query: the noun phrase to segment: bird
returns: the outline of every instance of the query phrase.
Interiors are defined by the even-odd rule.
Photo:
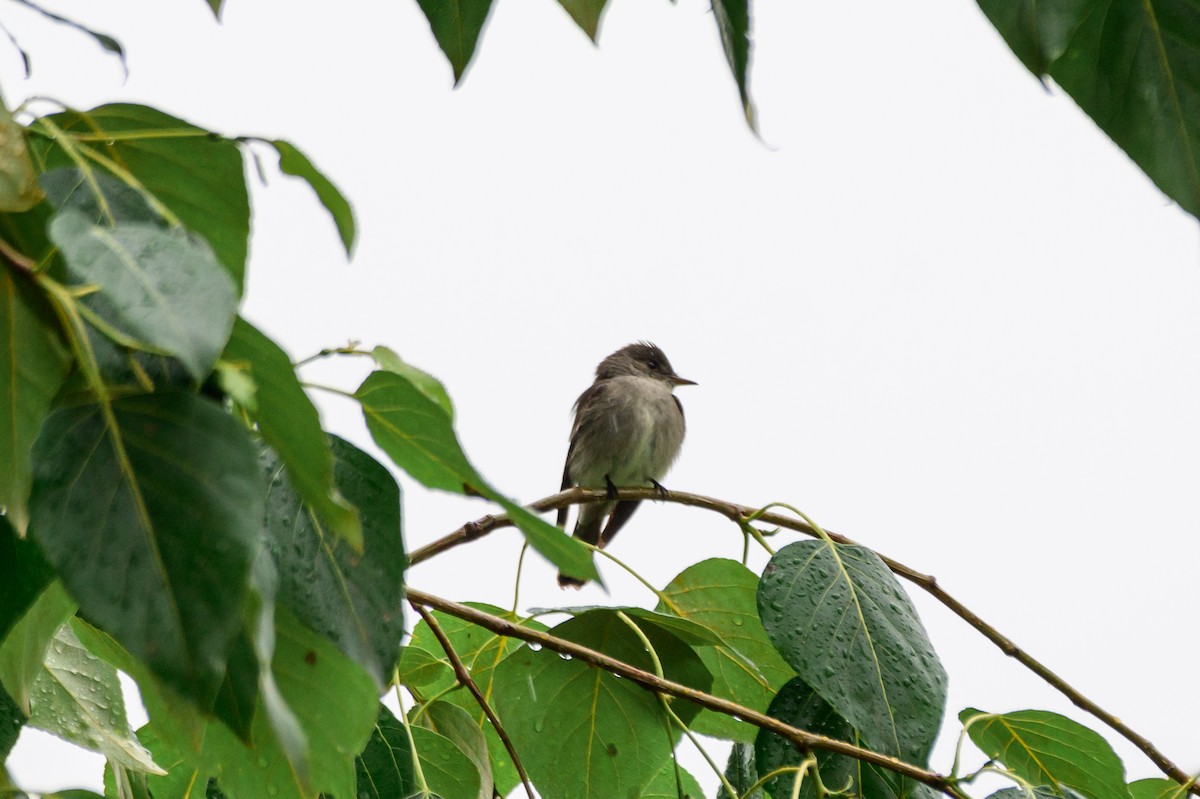
[[[686,429],[683,407],[673,392],[676,387],[697,384],[676,374],[662,349],[643,340],[620,349],[599,362],[592,385],[581,394],[574,406],[574,418],[562,481],[562,490],[575,486],[591,489],[606,489],[609,500],[581,505],[572,536],[594,546],[605,547],[636,511],[641,500],[615,500],[617,487],[654,486],[665,497],[666,489],[659,483],[679,454]],[[561,587],[580,588],[587,582],[559,571],[558,582]],[[565,530],[567,507],[558,510],[557,525]]]

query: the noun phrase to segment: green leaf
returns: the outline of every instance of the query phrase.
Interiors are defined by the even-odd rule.
[[[534,549],[565,573],[583,579],[600,580],[589,551],[581,544],[555,527],[501,495],[482,478],[466,458],[455,435],[450,414],[407,377],[393,372],[377,371],[367,377],[355,394],[362,406],[367,425],[375,441],[397,465],[426,486],[462,494],[478,494],[500,504]]]
[[[434,794],[442,799],[480,799],[481,790],[480,775],[474,763],[452,740],[423,727],[416,727],[412,729],[413,740],[425,779]],[[490,789],[485,797],[492,796]]]
[[[238,144],[147,106],[128,104],[109,104],[84,112],[71,111],[49,116],[46,120],[72,137],[71,147],[101,159],[121,165],[165,208],[206,240],[239,289],[243,282],[250,226],[250,211],[241,151]],[[33,130],[42,134],[30,140],[36,162],[40,162],[44,170],[77,165],[70,155],[45,132],[46,124],[35,121]]]
[[[112,430],[99,406],[82,406],[59,410],[49,417],[34,447],[34,479],[31,500],[31,532],[87,618],[105,629],[176,690],[203,709],[211,706],[239,627],[249,571],[259,544],[264,495],[256,454],[244,428],[212,401],[193,395],[170,393],[126,398],[112,402]]]
[[[36,11],[53,21],[78,31],[92,38],[105,50],[117,56],[127,77],[128,69],[123,48],[118,40],[111,36],[92,29],[74,20],[59,15],[41,7],[30,0],[17,0],[20,4]]]
[[[670,612],[703,626],[718,637],[720,645],[709,649],[701,649],[697,651],[714,678],[712,692],[758,711],[765,711],[775,694],[794,675],[794,671],[782,658],[768,639],[758,615],[756,596],[759,578],[739,562],[725,559],[710,559],[691,566],[672,580],[663,591],[665,598],[658,606],[659,612]],[[692,725],[696,732],[752,744],[759,729],[724,714],[703,710]]]
[[[524,645],[499,664],[494,681],[495,707],[531,778],[541,794],[558,798],[636,796],[667,764],[679,733],[669,722],[655,694],[607,672],[544,649],[535,651]],[[589,613],[569,620],[553,629],[552,634],[597,650],[642,669],[654,672],[654,663],[639,637],[614,614]],[[661,661],[666,678],[706,691],[712,680],[697,654],[672,635],[652,627],[644,631]],[[695,705],[674,702],[673,708],[685,722],[695,716]]]
[[[460,82],[475,52],[478,41],[492,5],[492,0],[417,0],[430,25],[435,38],[452,66],[456,85]]]
[[[25,138],[25,128],[14,120],[8,108],[0,101],[0,212],[22,212],[30,209],[40,202],[44,195],[38,183]]]
[[[699,784],[692,775],[673,761],[660,770],[640,795],[640,799],[703,799],[704,794]]]
[[[1047,3],[1034,0],[977,0],[980,7],[1026,67],[1037,76],[1051,77],[1139,166],[1159,188],[1193,216],[1200,214],[1200,122],[1195,111],[1200,101],[1200,47],[1194,34],[1200,23],[1200,11],[1188,0],[1145,3],[1134,0],[1077,0]]]
[[[402,647],[398,664],[400,684],[417,688],[426,687],[443,677],[450,666],[444,655],[436,655],[422,648],[410,645]]]
[[[633,606],[567,606],[554,608],[535,608],[530,611],[533,615],[543,615],[551,613],[563,613],[578,617],[586,614],[623,613],[631,618],[640,627],[654,627],[674,635],[690,646],[706,647],[719,645],[721,641],[719,636],[700,624],[682,617]]]
[[[381,690],[389,681],[399,653],[399,642],[403,635],[403,578],[407,561],[401,531],[399,487],[389,472],[370,456],[340,438],[331,436],[334,479],[339,489],[361,510],[364,547],[358,554],[343,540],[330,536],[303,505],[284,474],[281,462],[269,449],[261,455],[268,482],[265,523],[268,548],[278,568],[280,579],[278,601],[291,610],[305,625],[332,641],[346,656],[363,667]]]
[[[738,88],[745,118],[751,129],[757,130],[757,124],[754,106],[749,91],[749,68],[751,44],[750,34],[751,30],[749,0],[712,0],[713,14],[726,58]]]
[[[43,662],[57,631],[74,613],[76,605],[57,580],[50,583],[24,615],[0,641],[0,681],[27,716],[31,713],[30,696],[35,682],[44,671]]]
[[[21,728],[27,719],[15,702],[0,684],[0,762],[6,760],[20,733]],[[4,770],[0,767],[0,787],[3,787],[4,777]]]
[[[389,348],[381,345],[372,348],[371,355],[381,370],[395,373],[409,380],[415,387],[441,407],[452,423],[454,419],[454,410],[452,402],[443,385],[433,376],[403,361],[398,354]]]
[[[600,22],[608,0],[558,0],[559,4],[563,7],[580,28],[586,33],[593,42],[597,42]]]
[[[798,677],[789,681],[779,692],[767,710],[768,715],[793,726],[840,740],[852,741],[854,732],[850,724],[843,718],[802,679]],[[799,765],[805,758],[792,742],[776,734],[764,730],[760,732],[755,743],[753,761],[759,773],[765,775],[782,767]],[[819,751],[817,757],[822,782],[829,786],[842,786],[855,772],[856,760]],[[770,796],[791,796],[796,774],[783,774],[768,781],[764,787]],[[800,796],[814,797],[814,783],[810,774],[804,779]]]
[[[221,13],[224,0],[206,0],[207,3],[216,19],[220,22]]]
[[[283,173],[300,178],[309,184],[316,194],[319,200],[329,213],[336,225],[347,255],[351,255],[356,235],[356,227],[352,207],[340,190],[316,167],[306,155],[289,142],[282,140],[275,140],[271,142],[280,156],[279,167]]]
[[[973,742],[988,756],[998,760],[1033,785],[1047,785],[1061,792],[1063,788],[1070,788],[1092,799],[1130,799],[1130,792],[1126,786],[1123,765],[1109,744],[1097,733],[1066,717],[1046,711],[1026,710],[1003,714],[989,714],[968,707],[958,715]]]
[[[0,642],[4,639],[39,597],[54,578],[53,571],[45,561],[37,545],[27,539],[19,538],[6,517],[0,515]]]
[[[379,705],[377,718],[374,729],[365,747],[356,759],[357,799],[393,799],[397,797],[408,797],[418,789],[413,763],[412,748],[403,723],[397,719],[385,705]]]
[[[30,451],[36,434],[49,411],[51,402],[66,376],[70,361],[45,303],[24,280],[19,279],[9,268],[0,269],[0,415],[4,422],[0,436],[0,506],[5,508],[10,521],[23,531],[28,523],[27,502],[30,486]]]
[[[817,540],[792,543],[779,551],[768,564],[759,585],[757,604],[766,633],[782,656],[819,695],[860,732],[871,749],[924,765],[941,723],[946,697],[946,676],[912,604],[889,570],[874,552],[863,547],[834,545]]]
[[[162,775],[150,775],[146,777],[147,788],[151,796],[157,799],[206,799],[207,776],[192,766],[183,758],[169,749],[156,734],[151,725],[146,725],[137,730],[137,736],[140,741],[166,773]]]
[[[102,753],[111,761],[125,768],[140,772],[165,773],[153,760],[150,754],[140,743],[129,727],[125,712],[123,695],[116,670],[85,649],[69,626],[62,626],[47,653],[44,670],[35,683],[31,699],[30,725],[45,730],[88,749]]]
[[[1134,781],[1127,786],[1132,799],[1185,799],[1187,791],[1184,787],[1173,781],[1160,778],[1150,778]]]
[[[1063,799],[1063,795],[1048,786],[1036,786],[1031,789],[1032,795],[1022,787],[1010,787],[1001,789],[989,795],[986,799]],[[1068,795],[1073,799],[1078,796],[1072,793]]]
[[[97,285],[106,301],[106,322],[132,338],[176,356],[198,382],[209,373],[228,340],[233,325],[237,300],[234,286],[203,241],[167,231],[156,225],[143,223],[120,223],[112,227],[92,224],[82,212],[64,208],[51,223],[51,238],[61,249],[73,277],[84,283]]]
[[[753,745],[738,741],[734,743],[731,749],[724,774],[727,781],[736,791],[736,796],[731,796],[723,785],[718,790],[716,799],[766,799],[764,792],[760,788],[748,794],[749,789],[758,781],[759,776],[755,759],[755,749]]]
[[[301,386],[288,355],[271,340],[242,318],[237,316],[222,359],[247,364],[255,387],[253,408],[247,408],[265,440],[280,457],[286,466],[290,484],[332,532],[344,539],[361,555],[363,548],[363,533],[358,511],[342,496],[334,482],[332,452],[315,407]]]
[[[454,769],[455,772],[473,770],[478,778],[472,782],[467,774],[454,778],[456,786],[461,783],[464,795],[471,799],[490,799],[493,795],[493,781],[487,743],[484,733],[467,711],[447,701],[436,701],[420,707],[420,716],[413,721],[451,743],[456,750],[469,761],[470,766],[466,769]],[[451,799],[451,791],[439,781],[435,784],[430,769],[422,767],[432,789],[445,799]],[[432,760],[436,769],[448,770],[448,766],[438,762],[417,737],[419,754],[422,758]],[[475,798],[470,796],[467,787],[472,784],[477,786]]]

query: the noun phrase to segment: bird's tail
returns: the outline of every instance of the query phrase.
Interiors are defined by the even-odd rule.
[[[572,536],[594,546],[600,546],[601,531],[605,517],[610,509],[612,503],[603,502],[580,506],[580,513]],[[563,588],[580,588],[588,582],[565,574],[560,571],[558,575],[558,584]]]

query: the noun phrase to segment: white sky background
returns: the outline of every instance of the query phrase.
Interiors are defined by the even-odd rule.
[[[348,266],[331,225],[305,186],[279,177],[258,194],[246,314],[297,358],[350,339],[385,344],[443,379],[457,406],[459,435],[474,463],[499,487],[526,502],[558,490],[572,404],[602,356],[642,337],[662,345],[679,373],[701,384],[679,391],[689,419],[688,442],[666,485],[752,505],[787,500],[826,525],[926,572],[1026,649],[1148,737],[1187,770],[1200,770],[1196,628],[1200,461],[1200,271],[1197,230],[1060,91],[1043,92],[972,3],[757,4],[752,79],[765,146],[746,130],[706,2],[612,3],[596,50],[554,2],[498,2],[471,71],[458,91],[415,2],[310,4],[229,0],[224,25],[213,24],[201,0],[55,4],[55,8],[119,37],[129,52],[130,79],[80,35],[52,27],[12,4],[4,21],[34,55],[34,79],[21,81],[16,55],[0,46],[0,79],[9,103],[40,93],[83,107],[120,99],[146,102],[223,133],[287,137],[306,151],[355,202],[362,238]],[[959,709],[1055,709],[1098,729],[1118,748],[1132,779],[1158,775],[1152,764],[915,589],[913,597],[950,675],[949,721],[932,766],[949,769]],[[659,585],[703,557],[740,557],[741,537],[735,527],[699,510],[644,504],[611,550]],[[509,605],[520,537],[509,530],[411,570],[411,584],[445,596]],[[25,731],[9,766],[27,789],[99,785],[99,761]],[[611,590],[562,595],[546,562],[526,562],[520,606],[608,603],[653,605],[653,597],[609,563],[600,563]],[[483,502],[430,494],[404,479],[407,542],[417,547],[490,510]],[[370,437],[349,401],[318,396],[327,428],[366,446]],[[311,379],[354,389],[363,363],[312,366]],[[687,767],[711,790],[716,778],[691,756]]]

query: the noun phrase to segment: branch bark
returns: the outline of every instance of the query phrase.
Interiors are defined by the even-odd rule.
[[[987,622],[942,588],[934,576],[925,574],[881,553],[876,553],[894,573],[926,591],[993,643],[1006,655],[1015,659],[1069,699],[1073,704],[1092,715],[1132,743],[1166,775],[1194,795],[1200,796],[1200,784],[1146,738],[1082,693]],[[716,512],[741,525],[752,519],[814,537],[819,537],[816,530],[802,520],[776,513],[760,513],[754,508],[702,495],[673,491],[664,496],[655,489],[623,489],[618,490],[616,499],[666,501]],[[457,530],[411,553],[409,565],[414,565],[455,547],[480,538],[495,530],[513,525],[506,515],[489,515],[464,525]],[[605,490],[590,490],[574,487],[544,498],[527,506],[531,511],[542,512],[570,505],[604,501],[609,498]],[[857,541],[826,530],[831,539],[840,544],[861,546]]]
[[[409,587],[405,591],[410,602],[436,609],[506,637],[517,638],[566,655],[629,680],[650,691],[676,697],[724,714],[735,716],[762,729],[766,729],[791,741],[803,752],[816,749],[854,758],[889,770],[922,783],[955,799],[966,799],[949,777],[894,758],[842,741],[803,730],[733,702],[657,676],[597,651],[538,630],[525,627],[465,605]]]

